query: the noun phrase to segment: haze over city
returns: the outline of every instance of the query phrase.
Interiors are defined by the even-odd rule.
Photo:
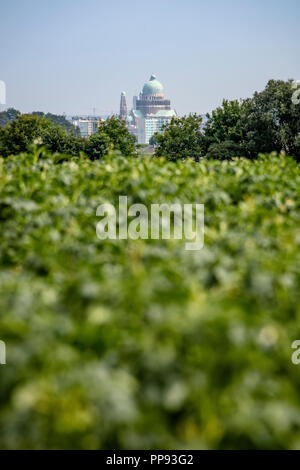
[[[126,89],[129,105],[133,96],[139,93],[145,81],[154,72],[164,85],[166,94],[170,98],[177,113],[181,115],[191,112],[204,113],[210,111],[220,105],[223,98],[233,99],[251,96],[255,90],[261,91],[269,79],[300,79],[300,68],[298,47],[300,38],[298,23],[300,10],[300,3],[296,0],[279,1],[271,0],[245,2],[238,0],[205,2],[201,0],[154,0],[147,2],[114,0],[110,2],[73,0],[42,2],[35,0],[12,0],[1,4],[0,34],[1,54],[1,79],[7,84],[7,106],[19,109],[23,112],[38,110],[60,114],[103,114],[118,113],[120,92]]]

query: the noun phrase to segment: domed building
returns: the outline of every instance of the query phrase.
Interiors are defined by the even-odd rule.
[[[144,85],[142,93],[144,95],[157,95],[163,96],[163,87],[161,83],[156,79],[156,76],[152,74],[149,80]]]
[[[160,132],[164,124],[170,121],[172,117],[176,116],[175,110],[171,109],[171,101],[165,98],[163,85],[157,80],[156,76],[152,74],[149,80],[144,85],[142,91],[139,96],[134,98],[134,106],[129,115],[130,119],[127,119],[128,130],[137,137],[138,143],[143,144],[149,144],[149,141],[155,132]]]

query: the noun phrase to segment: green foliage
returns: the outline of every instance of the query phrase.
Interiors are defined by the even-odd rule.
[[[0,155],[5,157],[27,151],[30,145],[37,139],[41,139],[41,134],[44,130],[48,130],[51,125],[51,123],[45,119],[30,115],[20,115],[1,130],[0,139]]]
[[[104,155],[107,155],[112,146],[110,139],[106,133],[102,132],[99,132],[89,137],[90,138],[86,140],[85,151],[85,152],[89,157],[92,160],[97,160],[101,159]]]
[[[3,127],[16,118],[20,115],[20,112],[14,109],[15,108],[10,108],[6,111],[0,112],[0,127]]]
[[[51,112],[46,114],[42,112],[32,112],[31,115],[39,117],[44,118],[51,121],[54,125],[62,127],[68,134],[74,134],[80,136],[79,130],[75,128],[71,122],[67,120],[65,116],[52,114]],[[20,111],[18,111],[13,108],[10,108],[6,111],[0,112],[0,127],[3,127],[21,115]]]
[[[230,141],[238,143],[241,141],[242,136],[242,132],[240,123],[242,106],[237,100],[233,101],[223,100],[222,106],[213,111],[211,115],[207,114],[207,121],[205,127],[205,134],[208,141],[208,145],[211,143],[218,143],[226,141]]]
[[[56,125],[50,119],[40,116],[44,113],[36,113],[29,115],[19,115],[7,125],[0,129],[0,155],[4,157],[22,152],[26,152],[35,141],[42,146],[46,146],[50,152],[73,156],[79,156],[81,152],[85,152],[92,161],[101,158],[112,149],[120,151],[123,155],[127,156],[135,154],[135,138],[128,131],[123,121],[113,117],[100,124],[99,132],[88,139],[79,138],[73,132],[69,132],[60,125]]]
[[[224,158],[232,158],[236,156],[243,156],[256,159],[259,153],[275,151],[280,152],[284,151],[300,160],[300,147],[299,143],[300,129],[300,106],[293,104],[292,99],[293,90],[291,81],[270,80],[263,92],[255,92],[253,97],[241,102],[224,100],[222,106],[208,115],[208,120],[205,127],[205,139],[208,156],[212,157],[221,158],[222,149],[224,149]]]
[[[79,152],[83,150],[83,140],[78,138],[73,134],[68,134],[62,127],[54,125],[49,119],[35,115],[19,115],[12,121],[0,130],[0,155],[4,157],[22,152],[26,152],[33,143],[37,140],[42,145],[46,145],[50,151],[73,155],[79,155]]]
[[[204,155],[204,137],[201,129],[202,117],[192,113],[191,115],[180,118],[172,118],[170,122],[164,126],[164,130],[162,134],[155,133],[155,137],[156,143],[155,156],[159,157],[163,156],[169,160],[174,161],[181,159],[191,158],[197,160]]]
[[[270,80],[263,91],[254,93],[253,97],[243,101],[233,101],[223,100],[222,106],[207,115],[207,121],[204,128],[204,135],[200,128],[201,122],[201,117],[196,115],[180,118],[175,118],[166,126],[162,135],[156,134],[152,142],[157,139],[156,156],[163,156],[171,160],[183,159],[189,157],[197,160],[202,157],[215,158],[221,160],[226,160],[241,156],[253,159],[257,158],[259,153],[269,153],[273,151],[282,152],[291,155],[300,161],[300,106],[293,104],[292,99],[293,90],[291,81]]]
[[[299,168],[293,159],[276,155],[264,156],[253,162],[242,158],[223,162],[211,160],[169,162],[161,158],[124,158],[114,154],[94,163],[82,156],[55,166],[53,157],[43,149],[33,148],[31,153],[0,160],[0,338],[7,344],[7,364],[0,367],[0,449],[57,448],[80,449],[147,448],[288,449],[299,448],[300,382],[299,367],[291,363],[291,342],[300,338],[299,233],[300,217]],[[105,201],[117,205],[119,195],[128,195],[129,204],[144,203],[149,209],[151,202],[205,203],[205,247],[200,252],[186,252],[181,240],[99,240],[96,236],[96,207]]]
[[[209,158],[224,159],[230,159],[244,154],[242,147],[243,139],[244,137],[241,122],[241,115],[243,104],[238,102],[237,100],[231,101],[223,100],[222,106],[213,111],[211,115],[207,114],[207,121],[205,127],[205,142],[206,154]]]
[[[58,125],[53,125],[53,124],[42,128],[40,134],[41,140],[43,145],[46,145],[48,149],[52,152],[56,152],[66,154],[73,156],[78,156],[81,151],[84,151],[85,147],[85,139],[76,137],[75,133],[67,133],[63,128]]]
[[[121,119],[116,116],[113,116],[104,121],[99,123],[99,134],[106,134],[109,138],[112,145],[113,149],[121,152],[125,156],[129,156],[135,154],[135,144],[136,140],[134,136],[130,134],[127,128],[126,123],[123,119]]]
[[[156,145],[156,136],[155,134],[153,135],[152,136],[149,141],[149,145],[153,146]]]
[[[225,141],[218,143],[214,143],[210,144],[206,157],[221,160],[229,160],[234,158],[235,157],[242,155],[242,151],[240,145],[230,140],[225,140]]]
[[[40,112],[33,112],[32,115],[43,117],[51,121],[55,126],[59,126],[65,130],[68,134],[74,134],[78,136],[79,138],[80,134],[79,129],[75,128],[73,124],[69,121],[67,120],[65,116],[61,115],[57,115],[50,113],[44,114],[46,113]]]
[[[293,104],[292,99],[293,89],[291,80],[286,82],[282,81],[270,80],[265,89],[261,93],[256,92],[252,99],[245,100],[241,121],[244,132],[244,144],[246,156],[256,156],[259,152],[282,151],[295,157],[300,161],[300,148],[299,144],[300,128],[300,106]]]

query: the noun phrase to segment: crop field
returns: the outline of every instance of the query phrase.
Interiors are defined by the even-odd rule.
[[[168,162],[164,159],[124,157],[114,154],[94,163],[83,157],[67,161],[35,149],[28,153],[0,160],[0,338],[6,345],[6,366],[0,366],[0,448],[5,449],[231,449],[291,449],[300,447],[300,366],[292,362],[292,343],[300,337],[300,166],[291,158],[274,154],[262,156],[256,160]],[[201,251],[186,251],[183,240],[99,240],[96,235],[97,207],[106,202],[116,205],[121,195],[127,196],[129,204],[196,203],[205,205],[205,245]]]

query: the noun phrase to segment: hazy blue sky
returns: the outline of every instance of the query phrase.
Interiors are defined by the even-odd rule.
[[[139,91],[152,72],[164,84],[166,94],[179,114],[191,112],[205,113],[219,105],[224,97],[230,99],[251,96],[253,91],[263,89],[268,79],[300,79],[299,47],[300,43],[300,0],[79,0],[0,0],[0,78],[7,84],[7,106],[13,106],[24,112],[35,110],[49,111],[55,113],[92,113],[93,106],[99,114],[118,111],[121,90],[125,90],[130,106],[133,94]]]

